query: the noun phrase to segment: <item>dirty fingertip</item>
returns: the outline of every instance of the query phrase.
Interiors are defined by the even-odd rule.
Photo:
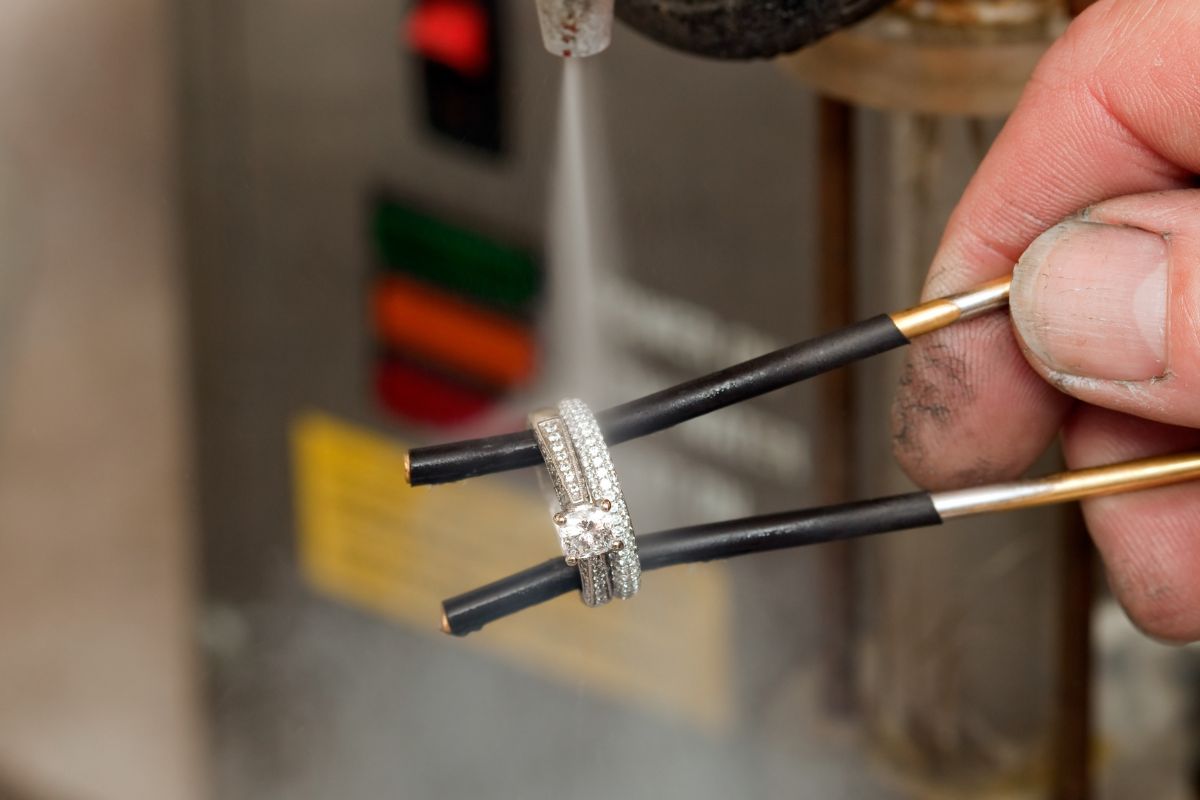
[[[909,350],[892,407],[892,441],[894,457],[909,477],[924,488],[935,490],[973,485],[1016,477],[1048,447],[1070,401],[1038,378],[1020,354],[1004,315],[994,315],[965,323],[920,339]]]

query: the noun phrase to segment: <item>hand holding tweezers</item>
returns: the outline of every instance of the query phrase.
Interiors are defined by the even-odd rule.
[[[1045,477],[935,493],[922,492],[674,529],[641,537],[639,548],[643,570],[935,525],[956,517],[1072,501],[1091,496],[1144,489],[1200,478],[1200,453],[1186,453],[1078,470]],[[964,292],[866,320],[615,407],[597,415],[608,444],[628,441],[906,344],[918,336],[1007,305],[1011,278],[1003,278]],[[465,635],[503,617],[579,588],[579,574],[559,557],[445,601],[441,628],[446,634]],[[442,483],[540,463],[541,457],[531,433],[523,432],[411,450],[405,463],[411,485]]]

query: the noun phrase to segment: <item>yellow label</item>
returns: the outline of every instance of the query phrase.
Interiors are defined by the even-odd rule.
[[[678,715],[705,727],[721,727],[731,715],[730,656],[730,592],[725,569],[718,564],[676,568],[647,575],[636,598],[593,609],[584,607],[577,596],[566,596],[498,621],[464,639],[448,639],[440,631],[441,601],[559,554],[546,500],[492,477],[445,486],[412,488],[405,482],[404,447],[395,441],[319,413],[309,413],[293,422],[292,436],[301,564],[308,582],[319,591],[442,638],[441,646],[469,647],[499,655],[529,671],[626,702]]]

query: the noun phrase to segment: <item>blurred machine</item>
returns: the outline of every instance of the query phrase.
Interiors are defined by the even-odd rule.
[[[405,487],[402,454],[409,445],[519,428],[526,410],[576,392],[600,407],[808,336],[846,316],[911,300],[936,230],[995,126],[964,118],[947,124],[910,105],[899,116],[860,111],[855,145],[827,109],[778,64],[725,62],[684,54],[618,27],[610,51],[586,62],[566,100],[581,107],[560,121],[562,61],[543,52],[535,3],[470,0],[359,3],[206,0],[179,4],[185,112],[186,224],[204,599],[202,630],[221,798],[697,797],[896,797],[915,786],[969,796],[1045,796],[1052,729],[1056,645],[1053,542],[1038,534],[1060,526],[1053,513],[1000,521],[964,546],[911,534],[916,550],[865,550],[844,561],[812,550],[652,575],[636,601],[596,613],[568,597],[461,642],[437,633],[438,600],[553,554],[544,508],[528,474],[428,490]],[[886,465],[886,408],[894,362],[829,396],[809,387],[788,390],[613,451],[641,530],[805,505],[838,494],[884,491],[898,480]],[[796,49],[885,3],[705,3],[618,1],[616,14],[662,43],[710,56],[765,57]],[[919,4],[904,4],[864,34],[884,49],[928,37],[911,63],[927,77],[930,48],[970,50]],[[858,100],[851,31],[811,50],[840,53],[823,71],[804,52],[788,68],[843,98]],[[1026,70],[1050,34],[1048,3],[993,3],[1038,10],[983,38],[1022,50]],[[549,336],[567,321],[596,359],[585,375],[569,369]],[[1015,69],[1008,88],[960,114],[1002,113],[1023,76]],[[840,240],[842,261],[873,265],[870,281],[837,280]],[[587,135],[585,179],[570,180],[576,136]],[[1001,597],[978,591],[979,581],[1008,587]],[[585,226],[564,212],[590,203]]]

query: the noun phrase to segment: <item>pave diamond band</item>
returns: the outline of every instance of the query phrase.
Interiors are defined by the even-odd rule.
[[[578,567],[581,583],[581,600],[588,606],[603,605],[612,599],[611,570],[608,563],[608,554],[613,546],[611,527],[607,524],[611,516],[611,503],[604,498],[602,504],[594,501],[582,469],[582,457],[560,412],[556,408],[536,412],[530,416],[530,424],[544,459],[550,484],[559,509],[553,517],[561,548],[567,563]]]
[[[530,417],[530,424],[546,464],[547,472],[559,509],[554,515],[554,522],[566,563],[579,566],[583,600],[588,606],[602,605],[615,596],[627,598],[636,593],[639,584],[640,568],[631,521],[607,450],[595,419],[585,404],[577,400],[563,400],[557,408],[535,412]]]
[[[612,599],[612,592],[611,575],[606,555],[599,555],[580,559],[577,564],[581,580],[581,599],[586,606],[594,607],[606,604]]]
[[[577,445],[584,477],[592,496],[609,499],[612,513],[616,518],[610,526],[615,542],[609,555],[613,592],[618,597],[626,599],[633,596],[639,588],[641,568],[632,524],[620,485],[607,447],[604,441],[596,419],[586,404],[576,399],[565,399],[559,405],[559,410],[566,423],[572,439]]]

